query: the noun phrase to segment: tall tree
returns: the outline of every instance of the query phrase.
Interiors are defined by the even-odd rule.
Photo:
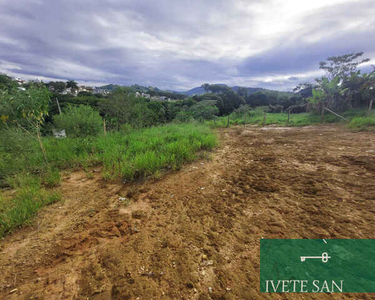
[[[328,79],[331,80],[336,77],[338,77],[341,79],[345,79],[345,77],[350,76],[351,73],[356,71],[358,65],[369,61],[368,58],[357,61],[355,60],[363,55],[363,52],[356,53],[351,53],[339,56],[332,56],[327,58],[327,61],[321,61],[319,64],[320,69],[322,69],[326,71]]]

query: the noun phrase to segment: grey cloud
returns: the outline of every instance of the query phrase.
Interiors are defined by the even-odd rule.
[[[251,25],[257,11],[251,9],[246,11],[241,8],[247,6],[249,1],[207,1],[195,0],[183,3],[179,1],[98,1],[94,0],[68,1],[44,1],[7,2],[1,4],[0,18],[5,21],[0,30],[0,60],[13,64],[21,68],[7,68],[9,72],[54,78],[72,78],[78,81],[104,82],[122,84],[131,84],[135,83],[158,86],[162,88],[174,89],[183,87],[188,88],[204,82],[233,82],[238,78],[245,79],[248,84],[278,89],[287,89],[298,80],[294,74],[318,69],[318,62],[328,56],[360,51],[375,55],[374,21],[365,19],[359,28],[342,30],[348,22],[363,19],[374,6],[367,0],[335,6],[331,11],[321,10],[312,12],[304,21],[305,27],[299,31],[279,36],[271,49],[241,60],[225,55],[219,59],[205,56],[198,56],[192,53],[183,54],[177,50],[194,44],[196,53],[208,51],[211,45],[201,46],[198,39],[205,40],[222,33],[220,45],[212,43],[212,53],[219,46],[225,46],[228,36],[227,29],[240,30],[245,20]],[[265,82],[254,77],[288,75],[290,79]],[[310,35],[318,35],[318,40],[313,43],[306,41]],[[7,42],[7,38],[18,42],[14,44]],[[148,40],[152,40],[155,45],[148,45]],[[138,37],[144,33],[144,40]],[[249,26],[250,33],[254,30]]]

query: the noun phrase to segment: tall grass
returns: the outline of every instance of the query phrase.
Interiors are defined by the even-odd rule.
[[[22,145],[17,152],[10,151],[14,146],[0,147],[0,181],[16,190],[16,196],[12,198],[0,194],[0,237],[26,222],[38,209],[47,204],[58,200],[60,195],[47,191],[44,187],[53,187],[58,185],[60,181],[59,169],[79,167],[85,168],[99,164],[103,165],[103,178],[108,179],[114,179],[118,177],[127,180],[132,180],[149,176],[158,177],[163,169],[179,169],[183,163],[195,160],[197,151],[213,148],[217,142],[216,136],[212,133],[207,125],[190,123],[188,124],[174,124],[138,130],[126,130],[93,137],[56,139],[52,137],[47,137],[43,140],[49,164],[46,165],[43,156],[34,140],[28,140],[27,145]],[[22,134],[13,131],[5,134],[17,135]],[[18,136],[22,140],[22,136]]]
[[[15,197],[7,197],[0,193],[0,238],[26,222],[42,207],[46,205],[60,200],[61,196],[58,192],[49,192],[42,187],[40,178],[36,176],[23,174],[20,174],[16,176],[8,179],[8,181],[12,188],[18,189]]]
[[[197,150],[212,149],[216,144],[216,137],[211,132],[207,126],[190,123],[191,124],[175,124],[134,131],[126,135],[122,134],[121,132],[113,133],[109,136],[103,136],[96,139],[93,145],[94,152],[93,161],[103,163],[103,173],[108,177],[115,177],[119,176],[127,180],[132,180],[137,178],[144,177],[157,173],[162,169],[179,169],[183,163],[195,160]]]
[[[365,117],[359,117],[353,118],[350,122],[349,127],[352,129],[357,129],[362,130],[371,129],[369,128],[375,129],[375,114],[372,114],[372,115]]]
[[[203,124],[187,123],[189,124],[173,124],[125,132],[114,132],[94,137],[57,139],[49,136],[43,140],[49,163],[48,170],[70,168],[79,166],[84,167],[103,164],[105,173],[109,173],[113,176],[124,176],[127,180],[150,175],[163,168],[178,168],[185,162],[193,160],[198,150],[211,149],[216,145],[216,136],[210,131],[209,127]],[[45,173],[46,168],[42,155],[35,144],[32,151],[28,151],[25,156],[19,154],[3,153],[0,157],[0,179],[25,171],[33,173]]]

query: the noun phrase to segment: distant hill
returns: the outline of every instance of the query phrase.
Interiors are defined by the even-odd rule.
[[[194,88],[184,92],[178,92],[180,93],[188,96],[201,95],[205,93],[206,93],[204,89],[201,87],[196,87]]]
[[[201,95],[206,93],[206,92],[200,85],[200,87],[196,87],[187,91],[177,92],[188,96]],[[263,88],[259,88],[245,87],[248,91],[248,93],[249,95],[258,91],[262,91],[267,90]],[[238,92],[239,88],[242,88],[239,86],[232,86],[234,87],[230,87],[234,92]],[[217,84],[220,85],[226,86],[225,84]]]
[[[116,89],[116,88],[121,86],[114,84],[107,84],[109,85],[100,86],[99,88],[103,90],[112,91]]]
[[[134,91],[137,91],[141,93],[149,93],[152,95],[158,95],[165,96],[169,97],[173,99],[178,99],[183,95],[189,97],[196,95],[202,95],[207,92],[201,86],[193,88],[187,91],[160,90],[156,87],[148,86],[143,86],[136,84],[129,87]],[[263,88],[244,87],[238,86],[233,86],[228,88],[232,89],[234,92],[238,93],[239,89],[243,88],[247,89],[249,95],[258,92],[271,93],[275,93],[289,95],[289,96],[294,94],[290,92],[284,92],[274,91]],[[101,86],[98,88],[106,90],[110,92],[114,90],[118,87],[121,87],[121,85],[111,84]],[[224,84],[216,84],[214,85],[228,86]]]

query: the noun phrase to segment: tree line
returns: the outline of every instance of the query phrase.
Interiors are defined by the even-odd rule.
[[[113,86],[113,91],[107,95],[95,94],[88,92],[82,92],[75,96],[69,94],[63,95],[59,93],[68,87],[75,91],[79,88],[75,81],[42,83],[38,82],[30,82],[20,88],[17,82],[5,75],[0,75],[0,130],[15,127],[28,131],[33,131],[36,136],[50,134],[54,128],[63,128],[75,135],[83,135],[87,132],[91,133],[101,130],[104,120],[107,130],[118,130],[125,126],[140,128],[168,123],[173,121],[180,122],[186,122],[192,120],[210,120],[233,113],[245,112],[258,107],[270,112],[277,112],[289,111],[296,113],[308,111],[322,113],[327,108],[338,112],[354,107],[367,107],[370,111],[375,95],[375,67],[371,72],[361,73],[358,66],[370,60],[361,58],[363,52],[356,53],[329,57],[319,64],[319,68],[325,71],[325,75],[316,79],[316,83],[301,83],[291,92],[280,92],[261,89],[257,90],[239,87],[235,90],[225,85],[217,84],[203,84],[206,94],[187,97],[183,95],[175,96],[175,101],[165,101],[161,102],[135,96],[135,91],[144,92],[155,95],[164,95],[168,97],[177,94],[148,88],[137,85],[129,87]],[[95,130],[90,127],[92,122],[96,122]],[[68,124],[74,120],[80,124]]]

